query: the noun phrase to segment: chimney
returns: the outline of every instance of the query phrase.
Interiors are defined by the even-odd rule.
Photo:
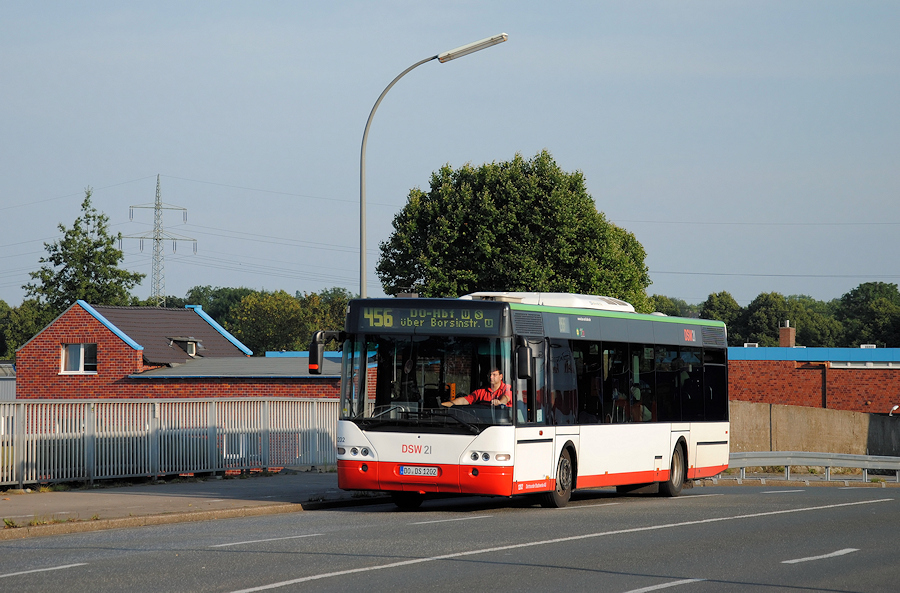
[[[790,326],[790,321],[786,319],[785,326],[779,328],[779,346],[791,348],[795,347],[795,336],[796,330]]]

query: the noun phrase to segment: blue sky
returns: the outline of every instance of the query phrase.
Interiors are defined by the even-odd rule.
[[[448,63],[429,62],[406,75],[388,94],[374,118],[367,147],[368,295],[383,294],[373,267],[410,188],[427,188],[430,174],[442,166],[502,161],[548,149],[565,171],[581,170],[600,212],[635,234],[645,247],[652,283],[647,291],[695,302],[726,289],[744,306],[760,293],[805,294],[828,301],[869,280],[897,283],[900,210],[900,5],[895,2],[291,2],[228,3],[0,2],[0,210],[0,299],[17,306],[47,242],[77,217],[85,186],[94,187],[94,205],[108,215],[113,231],[135,236],[152,231],[152,210],[137,210],[129,221],[129,206],[152,203],[159,173],[163,202],[188,209],[187,224],[179,211],[165,211],[165,230],[198,240],[196,256],[191,241],[165,244],[165,292],[182,297],[194,284],[311,291],[337,286],[359,292],[359,151],[365,122],[379,94],[401,71],[421,59],[500,32],[509,33],[508,42]],[[151,242],[124,239],[125,267],[149,275],[135,293],[150,296]]]

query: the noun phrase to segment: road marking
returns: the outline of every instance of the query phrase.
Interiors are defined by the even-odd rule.
[[[793,493],[804,492],[803,488],[796,490],[790,490],[768,491],[763,491],[762,494],[772,494]]]
[[[319,536],[324,534],[305,534],[307,535],[290,536],[286,537],[274,538],[236,542],[223,544],[214,545],[209,547],[216,548],[258,543],[303,538]]]
[[[617,502],[611,502],[609,503],[602,503],[586,505],[577,505],[568,506],[556,509],[556,510],[561,511],[589,508],[602,507],[619,505],[623,503]]]
[[[8,577],[41,572],[65,569],[74,567],[83,566],[87,563],[78,563],[76,564],[72,564],[53,567],[47,568],[30,570],[12,573],[4,574],[0,575],[0,578],[4,578]]]
[[[785,564],[794,564],[802,562],[818,560],[831,558],[844,555],[858,551],[860,549],[848,548],[823,555],[790,560],[782,561]]]
[[[645,593],[685,584],[705,581],[705,579],[683,579],[685,580],[680,580],[642,588],[629,591],[625,593]]]
[[[688,500],[696,498],[711,497],[724,496],[724,494],[718,493],[719,494],[714,494],[694,495],[694,494],[675,497],[667,499],[671,502],[675,502],[684,500]]]
[[[410,525],[420,525],[438,523],[471,520],[480,519],[492,517],[492,515],[486,515],[484,516],[478,516],[458,518],[439,520],[416,522],[410,523]]]
[[[608,536],[635,533],[745,519],[847,507],[893,501],[891,498],[873,500],[773,511],[681,522],[601,532],[514,544],[429,557],[419,558],[379,565],[318,574],[235,591],[231,593],[250,593],[269,590],[291,585],[334,577],[413,565],[422,563],[495,553],[510,550],[576,541]]]

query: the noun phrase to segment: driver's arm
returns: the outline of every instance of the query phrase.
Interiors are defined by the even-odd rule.
[[[448,407],[456,405],[469,405],[470,402],[464,397],[459,397],[442,403],[443,406]]]

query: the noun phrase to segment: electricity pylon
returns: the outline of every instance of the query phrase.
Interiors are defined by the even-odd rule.
[[[152,232],[139,235],[131,235],[122,237],[141,239],[140,247],[143,252],[143,239],[153,239],[153,250],[150,299],[155,302],[157,307],[164,307],[166,295],[164,273],[164,263],[163,240],[168,239],[172,240],[174,253],[178,240],[194,242],[194,254],[197,250],[196,239],[170,233],[163,230],[163,218],[162,211],[166,209],[183,211],[183,221],[187,223],[187,208],[164,204],[161,200],[160,178],[158,174],[157,181],[155,203],[130,206],[129,218],[133,220],[133,208],[154,208],[154,227]]]

